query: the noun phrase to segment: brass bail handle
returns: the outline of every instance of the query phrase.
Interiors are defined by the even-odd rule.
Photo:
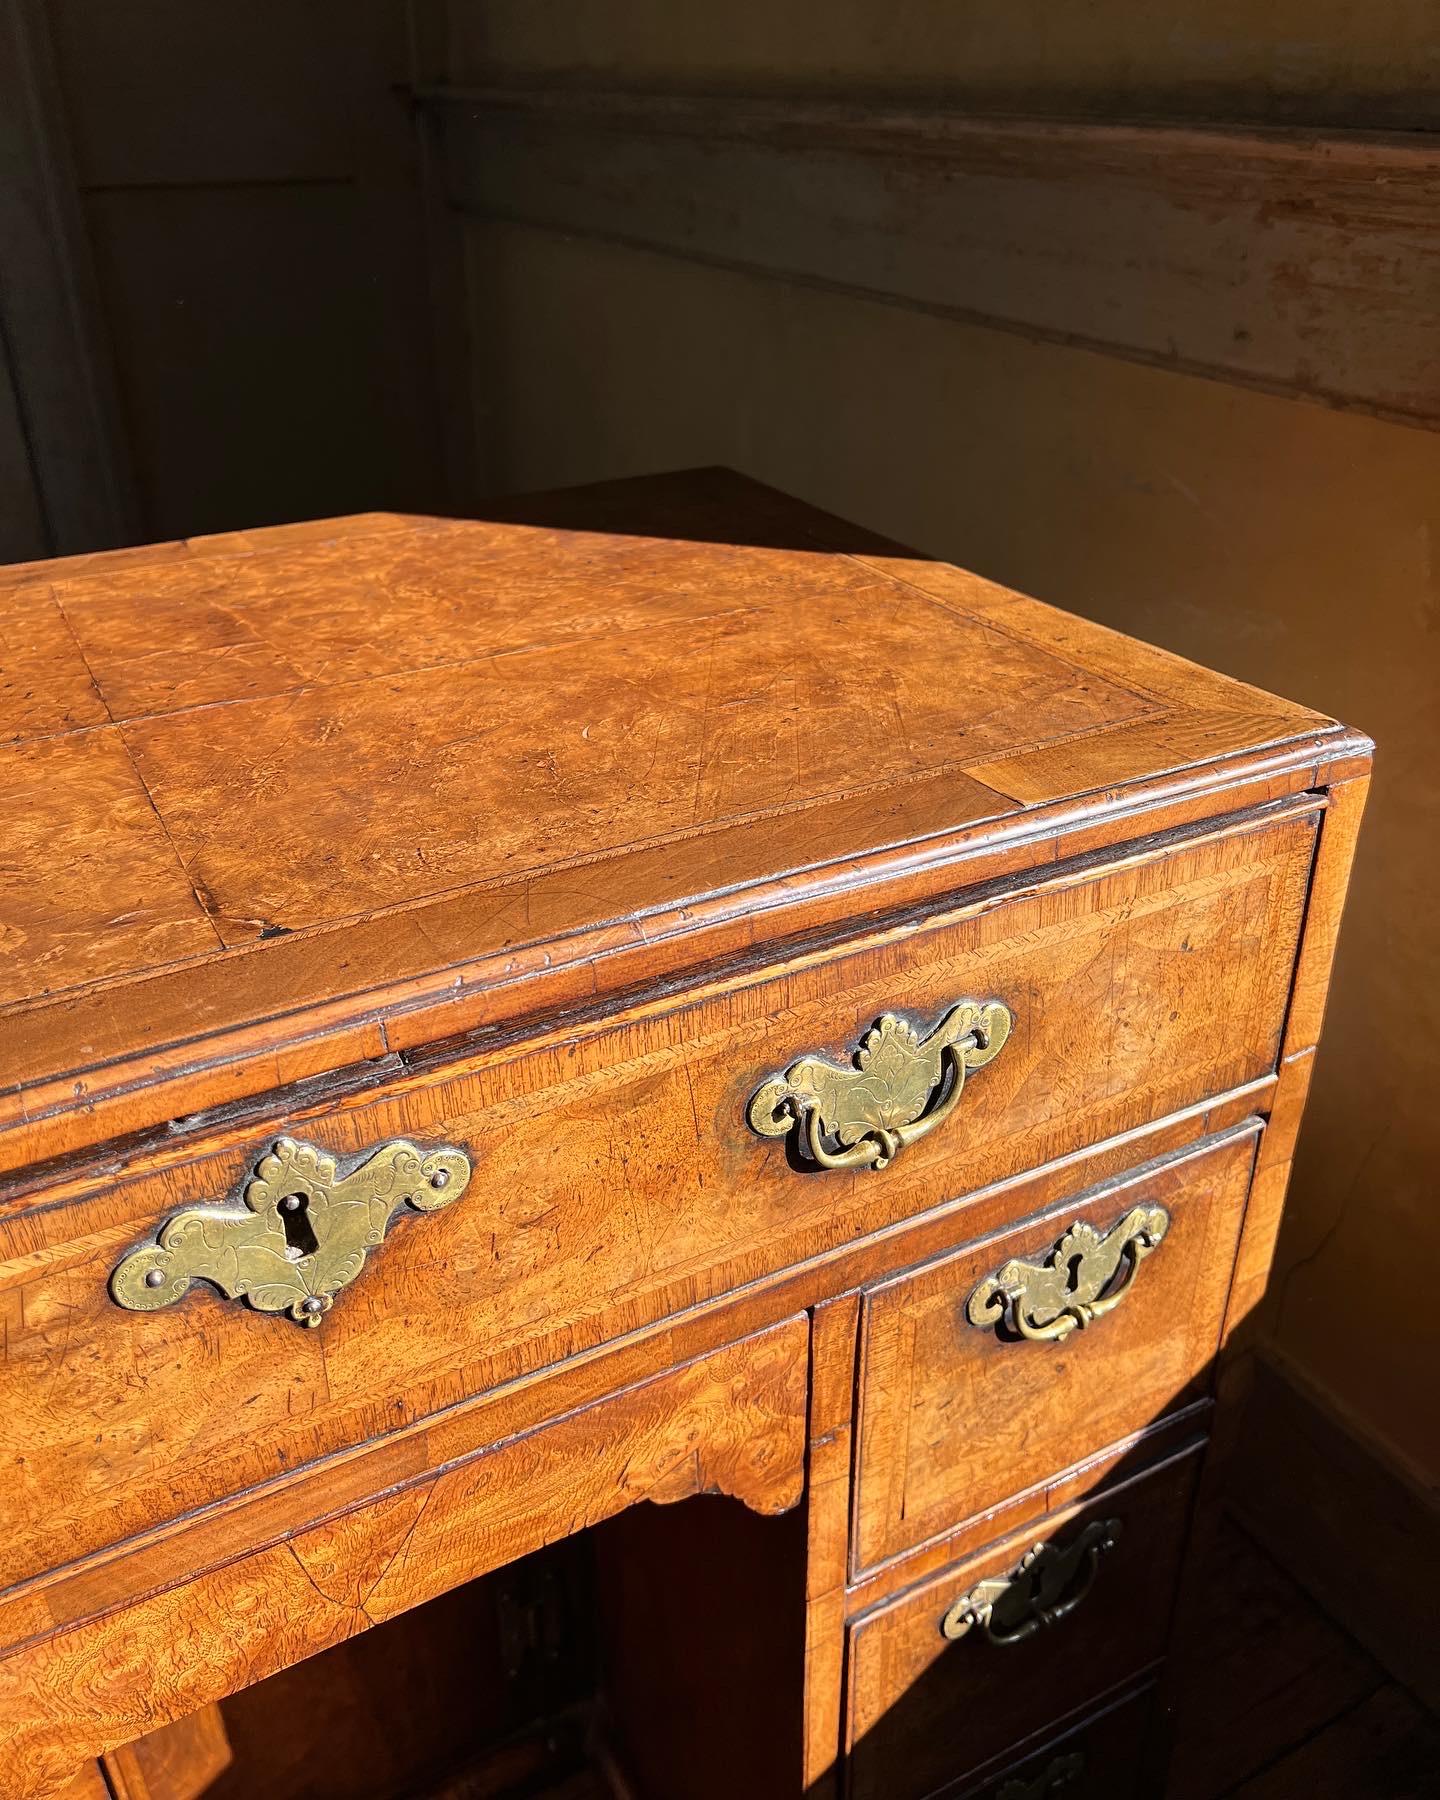
[[[1016,1777],[1006,1781],[995,1793],[994,1800],[1049,1800],[1071,1788],[1086,1772],[1086,1756],[1082,1750],[1051,1758],[1031,1780]]]
[[[883,1014],[862,1038],[848,1066],[817,1054],[803,1056],[782,1073],[768,1077],[753,1094],[746,1113],[749,1124],[761,1137],[782,1138],[794,1133],[798,1150],[816,1167],[828,1169],[886,1168],[900,1151],[940,1126],[958,1106],[966,1076],[994,1060],[1010,1035],[1014,1016],[1001,1000],[963,1000],[950,1007],[927,1033],[897,1014]]]
[[[954,1642],[978,1628],[994,1644],[1005,1646],[1021,1643],[1069,1617],[1093,1590],[1103,1560],[1115,1547],[1122,1530],[1119,1519],[1093,1520],[1066,1545],[1042,1541],[1034,1546],[1007,1575],[987,1578],[953,1602],[941,1619],[941,1635]]]
[[[978,1284],[967,1299],[966,1318],[979,1329],[1002,1327],[1031,1342],[1063,1342],[1073,1330],[1086,1328],[1118,1307],[1133,1288],[1139,1264],[1161,1245],[1171,1225],[1170,1215],[1163,1206],[1140,1205],[1133,1208],[1103,1235],[1087,1222],[1077,1220],[1054,1244],[1042,1263],[1013,1258]]]

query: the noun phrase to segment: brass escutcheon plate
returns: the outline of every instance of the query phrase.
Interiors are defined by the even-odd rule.
[[[210,1282],[229,1299],[243,1299],[260,1313],[285,1313],[301,1325],[316,1327],[341,1289],[355,1278],[401,1208],[431,1213],[454,1203],[465,1192],[472,1170],[467,1154],[451,1147],[425,1151],[404,1140],[389,1141],[342,1176],[335,1158],[319,1148],[286,1137],[260,1160],[238,1203],[198,1205],[174,1214],[151,1242],[130,1252],[114,1270],[110,1285],[114,1301],[129,1310],[153,1311],[176,1302],[196,1279]]]
[[[1112,1311],[1128,1295],[1138,1264],[1161,1244],[1171,1224],[1168,1212],[1161,1206],[1136,1206],[1103,1235],[1087,1222],[1077,1220],[1055,1244],[1042,1264],[1013,1259],[976,1286],[967,1303],[966,1316],[971,1324],[982,1329],[1004,1325],[1031,1341],[1061,1342],[1077,1327],[1082,1329]]]
[[[941,1635],[955,1642],[976,1629],[995,1645],[1018,1644],[1068,1617],[1086,1599],[1094,1584],[1103,1558],[1113,1551],[1122,1533],[1121,1520],[1113,1518],[1089,1522],[1068,1542],[1042,1541],[1033,1546],[1010,1573],[984,1579],[952,1603],[940,1621]]]

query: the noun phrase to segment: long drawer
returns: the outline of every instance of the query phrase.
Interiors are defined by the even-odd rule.
[[[1015,1536],[947,1569],[856,1620],[849,1635],[849,1800],[922,1800],[1141,1673],[1157,1661],[1164,1649],[1199,1463],[1199,1446],[1156,1469],[1109,1489],[1049,1524],[1044,1537]]]
[[[0,1211],[0,1297],[8,1351],[0,1397],[16,1499],[0,1554],[0,1582],[37,1572],[409,1422],[979,1188],[1259,1078],[1276,1062],[1318,816],[1304,809],[1255,819],[921,920],[531,1040],[420,1068],[334,1103],[292,1107],[234,1129],[203,1131],[13,1200]],[[863,1141],[892,1153],[854,1167],[855,1141],[831,1140],[840,1168],[817,1164],[798,1125],[785,1138],[755,1130],[753,1101],[815,1052],[857,1084],[845,1103],[871,1108],[884,1067],[851,1068],[848,1058],[876,1019],[890,1012],[908,1097],[944,1122],[898,1147],[889,1124]],[[905,1021],[922,1045],[963,1000],[1002,1002],[1014,1020],[1006,1043],[956,1091],[905,1061]],[[302,1284],[319,1259],[346,1278],[333,1294],[311,1295]],[[178,1212],[200,1206],[202,1219],[165,1229]]]
[[[1252,1133],[1119,1181],[869,1291],[863,1305],[855,1547],[858,1573],[983,1513],[1034,1479],[1037,1454],[1057,1470],[1133,1434],[1209,1388],[1257,1141]]]

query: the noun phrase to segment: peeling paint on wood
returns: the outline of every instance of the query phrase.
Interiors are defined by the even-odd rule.
[[[1421,136],[1039,122],[819,104],[494,90],[429,96],[442,124],[453,201],[464,209],[852,292],[1152,363],[1432,427],[1440,422],[1440,150]]]

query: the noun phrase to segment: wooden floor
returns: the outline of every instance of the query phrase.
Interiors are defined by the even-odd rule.
[[[1230,1520],[1220,1531],[1212,1566],[1214,1605],[1205,1627],[1204,1651],[1184,1697],[1174,1771],[1165,1800],[1436,1800],[1440,1795],[1440,1725]]]

